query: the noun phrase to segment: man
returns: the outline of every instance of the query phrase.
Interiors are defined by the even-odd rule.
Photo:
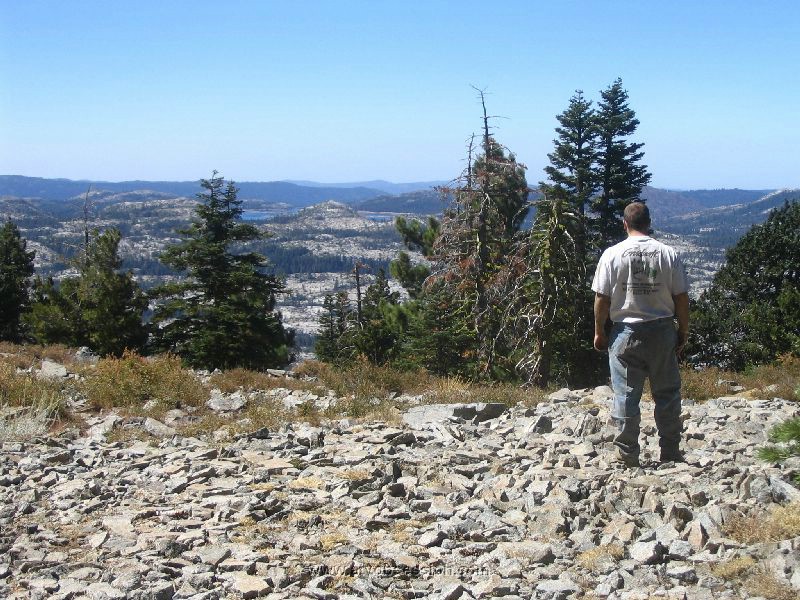
[[[619,430],[614,440],[618,460],[628,466],[639,466],[640,400],[645,379],[649,377],[655,408],[654,414],[659,436],[660,462],[683,461],[679,447],[682,428],[680,418],[681,404],[678,359],[682,354],[688,337],[689,313],[688,284],[683,266],[674,249],[649,237],[650,221],[649,209],[642,202],[634,202],[625,207],[623,223],[627,239],[605,250],[599,261],[593,281],[595,323],[594,346],[599,352],[608,349],[612,386],[614,393],[612,420]],[[610,336],[605,334],[605,325],[609,316],[613,323]],[[678,322],[677,332],[673,320],[675,316]]]

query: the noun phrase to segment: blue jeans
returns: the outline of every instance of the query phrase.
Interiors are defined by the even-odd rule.
[[[614,399],[611,418],[619,430],[614,442],[624,458],[638,458],[640,447],[638,441],[641,415],[639,406],[645,379],[649,377],[652,396],[655,404],[654,413],[662,456],[678,454],[682,427],[680,417],[681,405],[680,388],[681,384],[676,353],[677,333],[671,317],[640,323],[614,323],[609,340],[609,362]]]

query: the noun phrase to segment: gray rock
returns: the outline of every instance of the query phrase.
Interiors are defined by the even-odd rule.
[[[121,600],[126,598],[125,592],[109,584],[100,582],[96,582],[89,585],[86,591],[86,596],[92,600]]]
[[[423,533],[419,538],[417,542],[420,545],[426,547],[431,547],[440,545],[443,540],[447,539],[447,534],[441,530],[434,530]]]
[[[472,594],[475,598],[481,598],[507,596],[513,594],[517,586],[510,581],[502,578],[496,574],[492,575],[473,586],[471,590]]]
[[[147,417],[143,424],[143,428],[146,432],[155,437],[164,438],[170,437],[176,434],[176,430],[153,418]]]
[[[104,440],[119,418],[86,417],[90,434],[71,429],[18,442],[0,442],[0,596],[69,599],[96,597],[213,599],[261,595],[274,598],[434,597],[453,594],[464,600],[475,597],[570,598],[583,594],[573,586],[577,578],[597,596],[631,600],[638,597],[711,598],[711,591],[725,593],[704,566],[747,554],[786,582],[800,583],[797,540],[749,545],[724,538],[724,526],[736,511],[755,515],[771,510],[783,487],[780,482],[800,467],[800,461],[778,469],[757,461],[755,453],[772,425],[797,414],[797,405],[781,400],[722,399],[684,407],[688,464],[649,465],[645,456],[658,457],[658,440],[651,410],[645,403],[642,422],[643,468],[635,472],[608,467],[599,428],[608,408],[587,405],[596,392],[578,391],[581,402],[549,402],[488,412],[478,404],[430,409],[421,405],[418,414],[440,419],[415,426],[358,420],[322,421],[314,427],[297,423],[218,445],[209,435],[164,437],[158,442]],[[587,568],[579,557],[606,543],[624,547],[629,557],[618,561],[610,549]],[[247,395],[248,402],[282,402],[289,389]],[[187,406],[175,414],[175,426],[197,419],[195,407]],[[128,418],[126,426],[143,426],[145,419]],[[407,408],[421,399],[394,401]],[[8,582],[27,586],[13,590]]]
[[[92,424],[88,431],[88,437],[92,440],[102,440],[116,425],[122,421],[121,417],[115,414],[111,414],[93,424]]]
[[[555,403],[568,402],[576,402],[581,399],[581,395],[573,391],[568,388],[562,388],[555,392],[551,393],[548,397],[548,399]]]
[[[670,542],[667,554],[669,559],[674,560],[687,560],[694,552],[692,545],[688,541],[677,539]]]
[[[41,368],[36,372],[36,376],[40,379],[60,379],[68,377],[68,372],[66,366],[48,359],[42,359]]]
[[[553,431],[553,424],[552,420],[548,417],[544,415],[540,415],[532,424],[530,430],[535,433],[549,433]]]
[[[240,572],[234,572],[230,578],[232,589],[244,599],[256,598],[265,594],[271,590],[271,586],[265,579]]]
[[[403,414],[402,418],[405,423],[413,428],[421,428],[432,423],[446,422],[455,419],[461,419],[477,423],[497,418],[507,410],[507,405],[500,403],[470,403],[468,404],[430,404],[411,407]]]
[[[628,551],[631,559],[640,564],[653,564],[661,562],[666,550],[660,542],[656,541],[650,541],[646,542],[638,542],[633,544]]]
[[[581,592],[581,587],[576,583],[569,579],[556,579],[554,580],[544,580],[537,584],[536,590],[542,598],[560,600],[568,598]]]
[[[247,399],[239,392],[227,396],[217,389],[213,389],[210,394],[210,398],[206,401],[206,406],[216,412],[232,412],[240,410],[247,404]]]
[[[698,577],[694,567],[687,565],[677,565],[668,568],[666,572],[668,577],[675,579],[683,583],[695,583],[698,581]]]
[[[465,589],[461,583],[450,583],[443,586],[438,593],[431,596],[437,600],[456,600],[463,597]]]
[[[800,501],[800,490],[789,483],[774,475],[769,477],[769,483],[775,501],[781,503],[792,502],[796,502]]]

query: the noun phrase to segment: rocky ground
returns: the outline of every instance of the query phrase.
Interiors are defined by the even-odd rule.
[[[729,537],[735,514],[758,515],[799,499],[800,491],[786,483],[799,464],[780,467],[761,463],[753,456],[771,425],[800,413],[800,405],[779,399],[722,398],[684,408],[687,463],[658,465],[652,418],[643,420],[647,442],[642,468],[630,470],[612,464],[606,428],[608,387],[579,392],[563,390],[533,408],[489,404],[413,406],[404,412],[402,424],[339,420],[316,427],[298,423],[273,432],[261,429],[226,443],[178,436],[172,426],[182,415],[173,411],[166,422],[108,414],[91,417],[87,427],[22,442],[3,442],[0,451],[0,596],[7,598],[155,598],[548,598],[753,598],[741,580],[720,573],[724,565],[754,565],[789,595],[800,589],[800,537],[776,542],[741,543]],[[158,441],[112,441],[120,428],[145,430]],[[217,410],[238,410],[244,402],[216,397]]]

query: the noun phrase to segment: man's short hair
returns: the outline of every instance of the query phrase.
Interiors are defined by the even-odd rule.
[[[632,202],[625,207],[623,217],[629,228],[642,232],[647,232],[651,224],[649,209],[643,202]]]

